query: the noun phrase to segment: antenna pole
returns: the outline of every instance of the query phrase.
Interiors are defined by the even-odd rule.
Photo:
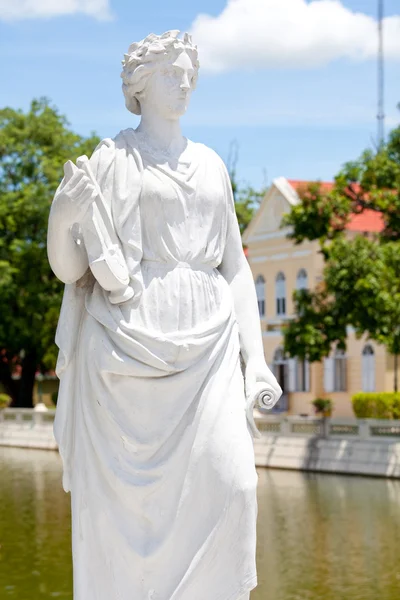
[[[383,26],[384,4],[384,0],[378,0],[378,78],[378,107],[377,122],[378,144],[378,150],[383,146],[385,133],[384,130],[384,121],[385,117],[384,110],[384,61],[383,38]]]

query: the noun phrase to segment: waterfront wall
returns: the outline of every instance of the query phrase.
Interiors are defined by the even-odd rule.
[[[309,417],[289,417],[256,415],[256,422],[262,438],[255,440],[255,457],[257,467],[263,467],[337,473],[380,476],[385,477],[400,478],[400,422],[368,419],[320,419]]]
[[[320,419],[312,417],[296,417],[273,415],[264,415],[255,410],[255,421],[262,436],[254,442],[256,466],[261,467],[337,473],[370,475],[385,477],[400,478],[400,421],[392,421],[365,419]],[[57,446],[53,433],[54,409],[42,412],[28,409],[5,409],[0,412],[0,446],[8,446],[56,450]]]

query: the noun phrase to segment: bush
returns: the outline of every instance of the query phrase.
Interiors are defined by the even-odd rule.
[[[55,392],[52,392],[51,397],[52,403],[55,405],[53,406],[57,406],[58,395],[58,391],[54,391]]]
[[[327,398],[317,398],[312,401],[316,414],[321,414],[324,416],[331,416],[332,411],[333,407],[333,402],[331,399]]]
[[[9,395],[2,393],[0,393],[0,409],[8,407],[11,401],[11,397]]]
[[[400,393],[390,392],[380,392],[382,393],[368,392],[355,394],[352,398],[353,411],[358,418],[392,419],[400,419]]]

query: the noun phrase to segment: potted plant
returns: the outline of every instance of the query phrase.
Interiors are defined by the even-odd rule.
[[[333,405],[333,401],[328,398],[315,398],[312,402],[316,414],[326,418],[331,417],[332,413]]]

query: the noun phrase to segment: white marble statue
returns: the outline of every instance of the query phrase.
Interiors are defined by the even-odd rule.
[[[54,430],[64,464],[64,489],[71,492],[75,600],[239,600],[255,588],[256,484],[252,436],[257,433],[252,418],[253,405],[259,397],[271,408],[282,392],[265,362],[253,279],[243,252],[227,170],[217,153],[182,136],[178,120],[186,111],[198,74],[197,50],[187,33],[181,40],[175,30],[131,45],[123,62],[123,88],[127,109],[141,116],[140,125],[101,142],[88,162],[86,156],[65,165],[65,176],[57,190],[51,210],[48,235],[48,256],[53,271],[66,286],[56,339],[60,351],[57,369],[61,382]]]

